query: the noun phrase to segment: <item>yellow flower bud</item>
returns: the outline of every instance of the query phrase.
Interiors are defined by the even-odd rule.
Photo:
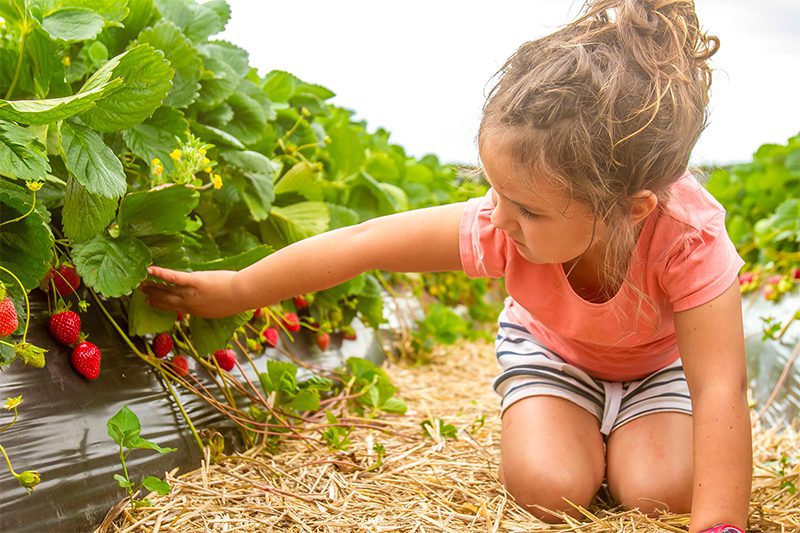
[[[202,170],[206,173],[210,173],[209,174],[212,172],[212,168],[210,167],[206,167]]]
[[[12,410],[19,406],[22,402],[22,395],[7,398],[3,407],[7,410]]]
[[[207,153],[205,148],[201,148],[197,151],[199,152],[201,156],[205,156],[206,154]]]
[[[26,184],[27,188],[32,191],[37,191],[41,189],[44,184],[43,182],[31,181],[27,181]]]
[[[177,161],[181,158],[182,153],[180,149],[174,149],[170,154],[170,158]]]
[[[153,158],[151,162],[153,166],[157,165],[161,165],[161,162],[159,158]]]
[[[71,59],[69,56],[65,56],[63,59],[63,64],[68,67],[71,63]]]
[[[203,157],[202,164],[205,166],[209,165],[211,161],[207,157]]]
[[[214,174],[212,179],[212,183],[215,189],[217,189],[217,190],[221,188],[223,184],[221,176],[218,174]]]

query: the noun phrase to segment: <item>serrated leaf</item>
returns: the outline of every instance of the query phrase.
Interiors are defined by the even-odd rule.
[[[280,229],[289,242],[295,242],[314,235],[327,231],[329,224],[329,216],[327,205],[322,202],[312,202],[301,202],[284,207],[273,206],[270,212],[270,217]]]
[[[0,233],[0,265],[14,273],[28,291],[33,289],[50,269],[54,239],[50,226],[50,214],[41,202],[37,202],[35,209],[31,214],[15,222],[4,224]],[[20,217],[31,210],[32,198],[31,192],[3,178],[0,182],[0,222],[3,223]],[[9,287],[17,285],[14,279],[5,272],[0,270],[0,280]]]
[[[245,150],[246,146],[237,138],[227,132],[217,128],[194,121],[192,121],[191,125],[193,132],[203,140],[210,141],[223,144],[239,150]]]
[[[274,199],[273,176],[277,169],[276,164],[262,154],[252,151],[243,151],[223,150],[220,154],[225,161],[230,165],[228,178],[248,208],[253,218],[258,221],[267,219]]]
[[[142,480],[142,484],[146,489],[152,492],[155,492],[162,496],[169,494],[171,492],[171,488],[169,484],[165,481],[153,476],[148,476]]]
[[[101,15],[106,21],[113,22],[121,22],[129,15],[128,0],[58,0],[58,5],[62,7],[79,7],[89,9]]]
[[[125,193],[127,186],[124,170],[121,162],[114,153],[104,142],[102,138],[98,133],[83,125],[72,121],[63,121],[59,129],[59,145],[65,165],[69,171],[87,191],[108,198],[119,198]]]
[[[267,361],[267,372],[258,374],[264,391],[268,393],[278,391],[293,393],[298,392],[298,387],[296,379],[297,368],[294,364],[284,361],[277,361],[271,359]]]
[[[275,186],[275,195],[296,192],[311,200],[322,201],[322,195],[320,186],[317,179],[317,173],[313,166],[307,162],[301,161],[292,166],[277,182]]]
[[[349,118],[341,113],[334,122],[326,127],[331,142],[328,147],[331,159],[333,176],[337,178],[344,178],[353,174],[358,171],[365,159],[365,148],[362,143],[357,130],[349,122]]]
[[[62,213],[62,221],[64,232],[68,238],[74,242],[84,241],[103,231],[115,218],[118,200],[104,197],[90,192],[85,188],[73,177],[68,177]]]
[[[91,127],[98,131],[115,131],[130,128],[142,122],[158,108],[171,88],[171,82],[174,72],[172,68],[161,52],[148,45],[139,44],[112,59],[116,64],[112,67],[113,76],[124,79],[124,84],[108,91],[104,98],[98,101],[94,107],[81,114],[81,118]]]
[[[140,437],[141,425],[139,419],[133,411],[126,405],[107,421],[107,431],[110,438],[118,445],[124,447],[130,447],[130,444]]]
[[[174,70],[173,86],[163,104],[176,107],[184,107],[190,105],[196,97],[199,89],[199,80],[203,67],[203,63],[197,51],[189,40],[176,25],[166,19],[162,19],[153,26],[142,31],[138,38],[139,42],[149,44],[155,48],[162,51]]]
[[[218,319],[208,319],[190,316],[190,327],[193,342],[199,353],[204,354],[211,354],[217,350],[224,348],[236,329],[246,323],[252,315],[252,311],[238,314],[229,317]]]
[[[153,263],[164,267],[179,270],[186,270],[189,266],[190,262],[187,253],[184,234],[160,234],[162,235],[143,236],[139,238],[148,248],[151,252]]]
[[[175,312],[164,311],[153,307],[149,305],[145,302],[146,295],[138,289],[133,292],[128,309],[128,334],[132,336],[136,335],[155,334],[170,330],[174,326],[177,316]]]
[[[176,451],[176,448],[166,447],[162,447],[155,443],[149,440],[145,439],[141,437],[138,437],[132,441],[129,447],[132,448],[144,449],[148,449],[156,451],[160,453],[168,453]]]
[[[228,98],[226,102],[233,112],[234,116],[222,128],[246,144],[253,144],[263,135],[271,111],[270,102],[266,95],[251,80],[243,79],[233,94]]]
[[[246,75],[250,69],[248,55],[246,51],[230,43],[223,41],[215,41],[209,43],[198,45],[197,48],[202,58],[206,70],[210,74],[209,78],[201,80],[201,91],[196,103],[203,109],[210,109],[226,100],[233,94],[240,82]]]
[[[54,11],[48,14],[42,19],[41,26],[52,38],[71,42],[93,39],[103,29],[104,21],[102,16],[89,9],[74,7],[65,7]]]
[[[299,391],[289,404],[289,407],[298,411],[317,411],[320,407],[320,398],[319,391],[315,389],[304,389]]]
[[[99,234],[87,242],[73,244],[73,257],[77,271],[87,286],[93,288],[106,297],[117,297],[129,294],[147,277],[146,267],[151,263],[151,255],[148,248],[138,239],[131,237],[123,236],[116,239],[112,239],[104,234]]]
[[[224,30],[227,21],[224,2],[215,1],[211,5],[203,4],[198,4],[192,1],[184,0],[157,0],[156,3],[162,16],[174,23],[194,42],[203,42],[210,36]]]
[[[50,169],[44,145],[39,141],[37,137],[24,128],[11,123],[0,121],[0,174],[25,180],[43,180]]]
[[[162,188],[132,193],[125,195],[120,204],[118,220],[121,235],[138,236],[155,235],[169,233],[177,233],[185,229],[188,215],[197,206],[200,193],[186,186],[171,184]]]
[[[156,157],[165,163],[170,162],[169,153],[179,146],[186,137],[186,133],[189,129],[189,124],[180,111],[170,107],[162,106],[155,111],[153,115],[140,124],[128,129],[123,132],[123,137],[126,143],[133,153],[149,163]]]
[[[274,250],[270,245],[259,245],[257,247],[235,255],[218,259],[212,261],[196,263],[191,263],[191,270],[196,271],[221,270],[240,270],[255,263],[270,254]]]
[[[407,407],[406,403],[402,399],[395,397],[391,397],[385,401],[380,405],[380,409],[386,412],[400,414],[405,414],[407,411]]]

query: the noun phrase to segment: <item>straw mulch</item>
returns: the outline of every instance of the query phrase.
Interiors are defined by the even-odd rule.
[[[656,519],[610,506],[603,490],[583,518],[554,526],[537,521],[515,504],[498,482],[499,434],[498,399],[489,385],[497,369],[492,346],[484,342],[439,348],[431,357],[431,365],[415,367],[397,362],[385,367],[410,408],[405,416],[381,417],[393,434],[372,429],[355,429],[350,435],[350,451],[333,453],[327,447],[299,441],[286,442],[274,456],[259,447],[230,457],[221,464],[204,463],[200,469],[175,477],[173,472],[167,476],[174,492],[166,497],[150,496],[153,506],[129,512],[124,501],[111,510],[98,531],[293,531],[318,532],[448,531],[469,532],[520,531],[687,531],[689,515],[663,515]],[[788,487],[780,488],[784,480],[800,486],[800,439],[794,429],[762,431],[755,425],[754,486],[751,508],[750,531],[800,531],[800,506]],[[438,441],[424,435],[420,422],[435,417],[458,428],[457,438]],[[377,442],[386,448],[382,466],[369,470],[378,458],[372,446]],[[782,455],[791,459],[780,474]]]

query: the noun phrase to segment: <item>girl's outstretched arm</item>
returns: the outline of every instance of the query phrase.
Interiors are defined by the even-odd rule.
[[[180,311],[201,317],[216,318],[267,305],[304,293],[322,290],[342,283],[366,271],[374,269],[403,272],[426,272],[460,270],[459,227],[464,202],[398,213],[369,220],[360,224],[337,229],[296,242],[237,272],[224,270],[188,273],[152,266],[148,271],[152,275],[171,284],[144,282],[141,287],[153,307],[167,310]]]
[[[747,400],[747,383],[740,289],[738,279],[723,294],[704,305],[674,314],[679,347],[692,400],[693,414],[694,471],[690,531],[694,533],[721,523],[727,523],[746,530],[752,481],[752,452],[751,425]]]

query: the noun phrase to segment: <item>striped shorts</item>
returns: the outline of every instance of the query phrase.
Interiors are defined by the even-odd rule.
[[[501,416],[510,405],[526,397],[544,395],[564,398],[586,409],[599,420],[601,433],[606,436],[626,423],[645,415],[657,412],[679,412],[691,415],[692,411],[688,388],[680,359],[638,381],[618,382],[595,379],[582,370],[564,361],[561,357],[538,342],[523,326],[513,323],[503,310],[500,316],[498,333],[495,343],[497,358],[503,372],[493,380],[493,388],[501,397]]]

